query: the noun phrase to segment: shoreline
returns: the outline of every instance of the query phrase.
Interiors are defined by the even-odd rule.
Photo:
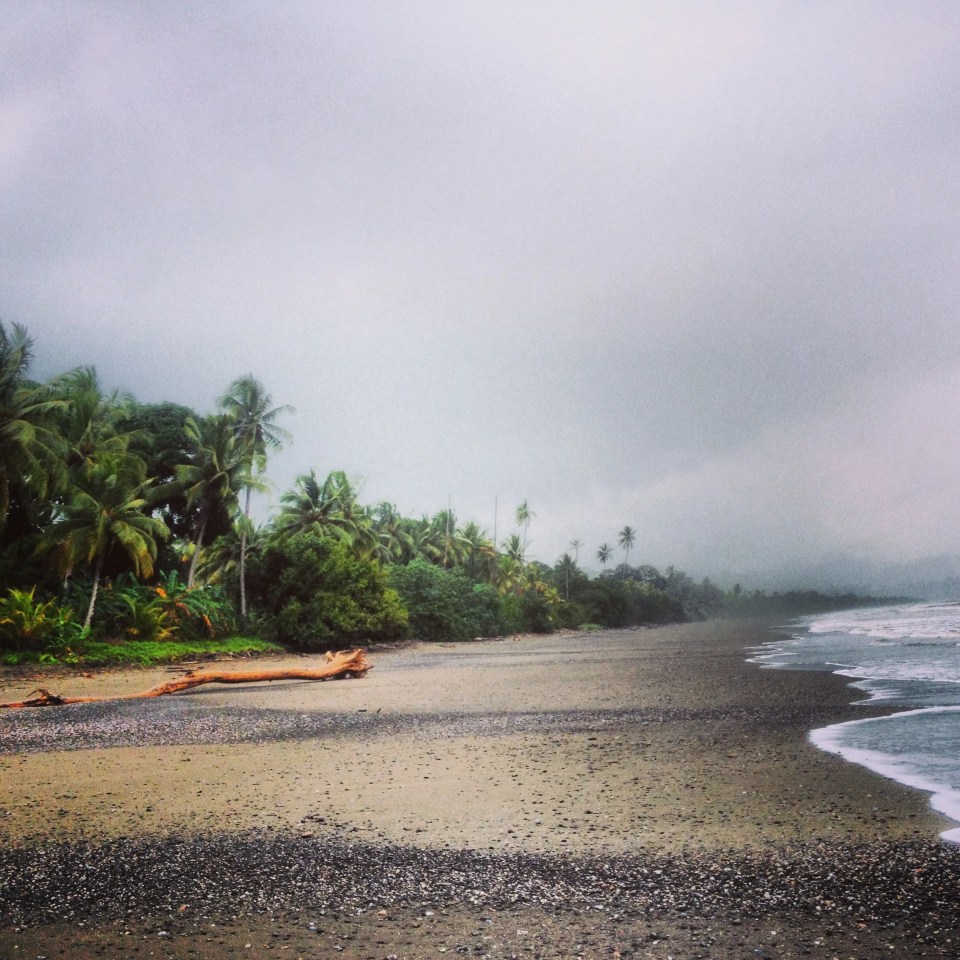
[[[757,648],[759,652],[749,660],[765,669],[803,670],[827,673],[842,678],[851,691],[856,690],[868,695],[851,701],[854,707],[881,708],[873,714],[812,729],[808,735],[810,742],[826,753],[837,755],[874,773],[927,795],[929,806],[949,822],[949,826],[940,833],[940,839],[960,845],[960,791],[954,786],[919,768],[916,753],[898,752],[892,744],[885,750],[850,744],[844,740],[851,729],[889,730],[892,724],[914,723],[938,714],[960,714],[960,694],[955,694],[952,702],[924,705],[925,696],[915,703],[875,687],[877,680],[857,668],[807,661],[807,666],[797,666],[785,653],[783,644],[775,641]],[[911,738],[918,746],[925,738],[915,732]]]
[[[960,713],[960,705],[899,710],[889,714],[858,719],[830,725],[812,730],[809,735],[810,742],[825,752],[842,757],[846,762],[856,764],[882,777],[887,778],[926,795],[931,808],[945,817],[951,825],[939,833],[941,840],[960,845],[960,795],[956,790],[915,772],[909,758],[902,760],[888,754],[842,745],[840,741],[843,731],[847,728],[889,719],[898,719],[942,713]]]
[[[920,793],[821,751],[806,740],[811,728],[889,712],[853,705],[845,679],[828,674],[765,670],[747,662],[747,648],[766,638],[766,624],[722,623],[411,648],[377,654],[365,680],[217,689],[153,701],[71,707],[70,735],[98,748],[45,754],[48,741],[0,757],[0,890],[14,891],[17,873],[35,878],[27,901],[0,894],[0,952],[61,944],[119,958],[134,936],[164,956],[246,956],[258,944],[318,950],[317,927],[342,957],[431,956],[465,945],[493,956],[582,955],[664,956],[683,957],[741,957],[746,947],[778,957],[817,955],[816,940],[860,957],[889,956],[888,946],[923,943],[928,956],[954,956],[960,927],[952,897],[944,906],[942,888],[960,879],[960,851],[934,840],[944,824]],[[101,889],[69,865],[80,854],[99,876],[114,877]],[[142,670],[133,677],[101,677],[104,687],[147,686]],[[131,863],[155,878],[137,881],[135,896],[121,879]],[[248,866],[226,877],[211,875],[210,860]],[[17,725],[48,733],[62,721],[25,719]],[[128,914],[113,915],[111,904],[127,903]],[[168,881],[155,876],[166,857]],[[118,730],[126,746],[108,745]],[[266,875],[262,852],[273,851]]]

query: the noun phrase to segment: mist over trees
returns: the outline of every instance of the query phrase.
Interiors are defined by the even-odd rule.
[[[0,327],[0,652],[33,653],[49,659],[77,660],[92,642],[106,640],[170,641],[175,638],[224,636],[239,630],[301,649],[316,650],[405,639],[448,640],[589,626],[622,627],[709,618],[728,610],[750,613],[761,607],[760,595],[726,594],[708,580],[698,582],[681,571],[628,564],[639,534],[628,524],[615,536],[625,559],[610,569],[614,550],[605,541],[593,549],[603,569],[593,578],[578,565],[580,550],[593,551],[578,537],[552,567],[526,558],[536,514],[525,499],[515,509],[516,528],[497,544],[476,521],[459,519],[449,508],[428,516],[405,517],[389,502],[362,504],[359,489],[344,470],[307,468],[281,496],[279,510],[258,527],[251,518],[251,495],[265,487],[271,454],[290,441],[282,421],[291,408],[276,402],[253,374],[240,375],[226,387],[215,410],[202,413],[172,402],[141,404],[133,396],[104,388],[93,367],[78,367],[41,384],[30,379],[33,343],[24,327]]]

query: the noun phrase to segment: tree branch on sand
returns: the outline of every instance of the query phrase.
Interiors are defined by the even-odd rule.
[[[181,677],[161,683],[148,690],[136,693],[101,697],[61,697],[42,688],[35,691],[36,696],[18,702],[0,703],[0,709],[68,705],[68,704],[152,698],[175,693],[209,683],[227,684],[265,682],[280,680],[309,680],[313,681],[362,677],[372,668],[363,649],[334,653],[326,653],[326,666],[312,669],[289,669],[246,671],[212,670],[188,671]]]

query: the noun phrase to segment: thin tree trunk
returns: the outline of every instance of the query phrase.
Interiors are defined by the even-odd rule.
[[[195,547],[188,573],[187,588],[192,588],[194,582],[196,569],[201,549],[209,514],[209,509],[206,503],[202,509],[200,522],[195,543]]]
[[[103,554],[99,554],[95,569],[93,581],[90,601],[83,627],[84,630],[88,629],[91,623],[97,597],[103,562]]]
[[[0,473],[0,533],[5,528],[10,505],[10,488],[9,479],[5,470]]]
[[[0,709],[16,709],[28,707],[53,706],[114,700],[123,700],[151,698],[172,694],[210,683],[231,684],[298,679],[315,681],[342,678],[362,677],[372,668],[362,648],[335,654],[328,653],[326,666],[320,668],[247,671],[188,671],[182,677],[161,683],[146,691],[112,697],[61,697],[41,688],[35,691],[37,696],[21,701],[0,704]]]
[[[240,595],[241,623],[245,625],[247,621],[247,602],[245,584],[245,576],[247,545],[247,524],[244,523],[241,534],[239,576],[240,582]],[[247,487],[245,498],[245,509],[244,513],[246,521],[249,521],[250,511],[251,488]]]

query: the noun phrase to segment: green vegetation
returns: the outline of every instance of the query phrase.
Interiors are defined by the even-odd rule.
[[[270,639],[306,650],[338,649],[368,641],[392,641],[407,636],[407,614],[394,590],[388,587],[386,573],[375,559],[356,554],[344,543],[327,538],[312,530],[272,540],[250,565],[250,600],[265,614],[264,631]]]
[[[342,469],[330,470],[323,479],[312,467],[280,496],[280,510],[258,528],[250,518],[250,496],[266,484],[269,456],[290,439],[280,422],[290,408],[278,405],[251,373],[234,379],[212,413],[204,414],[174,403],[140,404],[130,395],[103,390],[93,367],[79,367],[41,384],[28,379],[33,343],[23,327],[0,325],[0,662],[128,663],[164,662],[186,657],[277,649],[273,643],[312,651],[403,639],[460,640],[518,632],[656,624],[717,616],[782,613],[792,601],[803,612],[827,608],[819,595],[726,594],[707,580],[698,583],[680,571],[628,564],[638,533],[628,524],[616,536],[625,560],[612,570],[613,548],[605,542],[595,550],[603,572],[591,578],[579,567],[580,538],[553,567],[527,558],[534,512],[524,499],[515,510],[516,529],[496,544],[475,521],[460,522],[449,508],[430,516],[404,517],[391,502],[363,505],[356,485]]]
[[[0,653],[0,663],[10,665],[30,663],[41,664],[61,664],[92,666],[141,666],[254,655],[285,652],[283,647],[257,638],[233,637],[219,641],[128,641],[121,644],[95,641],[89,641],[78,650],[60,649],[44,653],[34,651],[27,654],[15,655],[9,652]]]
[[[852,594],[826,595],[816,591],[794,591],[767,593],[758,590],[745,594],[737,584],[727,597],[722,611],[723,615],[733,618],[764,617],[794,617],[865,606],[874,606],[902,602],[909,602],[910,598],[900,597],[879,598]]]
[[[496,591],[490,584],[474,582],[462,568],[448,570],[417,558],[408,565],[397,565],[390,568],[390,580],[408,613],[410,630],[413,635],[422,640],[469,640],[477,637],[502,635],[510,631],[512,626]]]

